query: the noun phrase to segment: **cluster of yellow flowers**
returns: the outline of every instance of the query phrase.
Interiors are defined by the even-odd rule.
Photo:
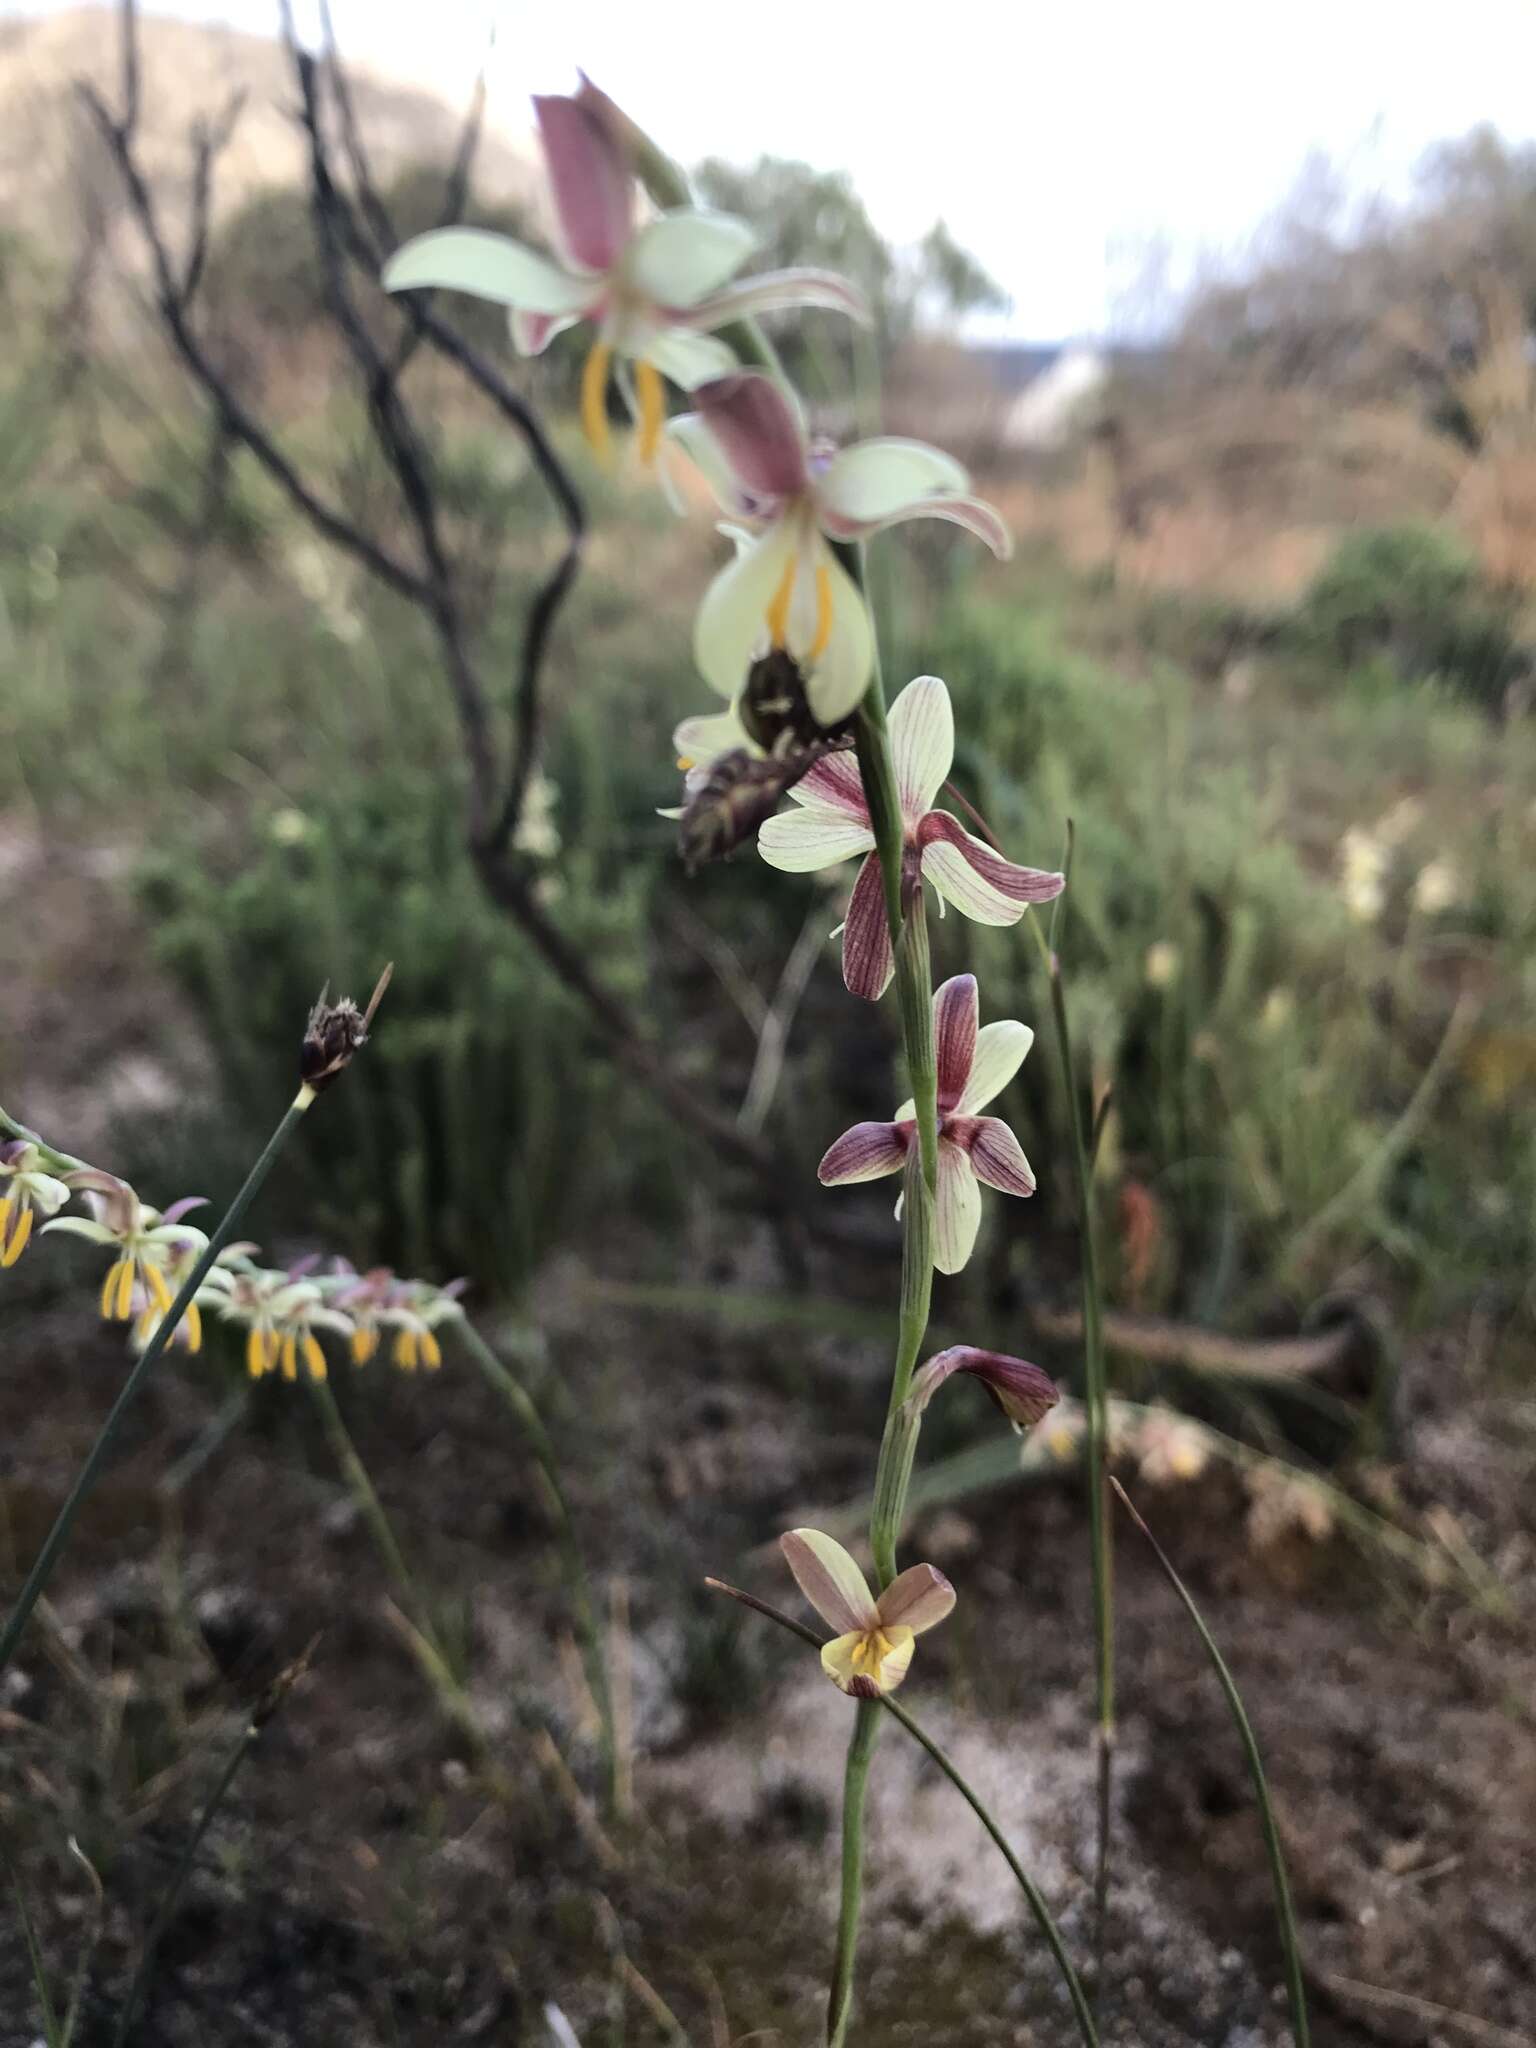
[[[385,1330],[392,1331],[391,1358],[403,1370],[437,1369],[442,1357],[437,1328],[460,1315],[461,1281],[440,1287],[377,1268],[361,1273],[339,1257],[322,1273],[317,1255],[282,1270],[258,1264],[259,1245],[242,1241],[222,1247],[176,1327],[172,1340],[194,1353],[202,1348],[204,1310],[245,1329],[245,1359],[252,1378],[276,1371],[292,1381],[303,1367],[314,1379],[325,1379],[328,1367],[318,1332],[344,1337],[353,1363],[363,1365],[377,1353]],[[43,1217],[42,1231],[72,1235],[111,1252],[99,1299],[103,1318],[130,1325],[130,1342],[140,1352],[150,1342],[210,1243],[205,1233],[186,1220],[202,1198],[183,1198],[160,1210],[144,1204],[126,1180],[55,1153],[30,1137],[0,1143],[0,1266],[14,1265],[32,1239],[36,1217]],[[77,1197],[88,1213],[60,1213]]]

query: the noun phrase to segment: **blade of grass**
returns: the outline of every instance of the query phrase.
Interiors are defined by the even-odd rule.
[[[1259,1807],[1274,1896],[1275,1912],[1284,1958],[1293,2036],[1297,2048],[1309,2048],[1309,2031],[1302,1963],[1289,1880],[1267,1779],[1257,1741],[1234,1679],[1190,1592],[1118,1480],[1110,1478],[1111,1487],[1152,1552],[1200,1637],[1224,1694],[1241,1742]]]

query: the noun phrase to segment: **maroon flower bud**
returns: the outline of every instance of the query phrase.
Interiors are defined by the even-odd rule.
[[[915,1413],[921,1414],[940,1386],[955,1373],[967,1373],[978,1379],[996,1406],[1020,1435],[1039,1422],[1060,1399],[1056,1385],[1042,1369],[1018,1358],[961,1345],[936,1354],[915,1374],[906,1400]]]

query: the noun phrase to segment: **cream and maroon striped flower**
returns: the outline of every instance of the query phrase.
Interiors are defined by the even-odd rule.
[[[951,1275],[968,1263],[980,1227],[980,1184],[1017,1196],[1033,1195],[1037,1183],[1014,1131],[1000,1119],[978,1113],[1012,1080],[1033,1042],[1033,1030],[1014,1020],[998,1021],[978,1030],[979,1002],[976,977],[962,974],[943,983],[932,998],[938,1087],[938,1155],[934,1229],[934,1266]],[[900,1106],[892,1122],[866,1122],[853,1126],[829,1148],[818,1167],[818,1178],[827,1186],[872,1180],[901,1172],[918,1140],[913,1101]]]
[[[954,720],[947,686],[937,677],[923,676],[910,683],[891,706],[888,723],[892,758],[901,803],[904,871],[909,883],[919,877],[970,920],[995,927],[1015,924],[1029,905],[1053,900],[1065,886],[1063,874],[1014,865],[969,831],[949,812],[932,807],[951,770],[954,748]],[[858,764],[850,754],[838,754],[816,764],[789,793],[795,806],[764,822],[758,833],[758,849],[769,864],[788,872],[814,872],[863,855],[843,930],[843,972],[851,993],[877,1000],[891,981],[893,958],[880,864]]]

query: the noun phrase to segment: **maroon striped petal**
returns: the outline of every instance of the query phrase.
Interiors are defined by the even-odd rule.
[[[938,1106],[941,1114],[953,1110],[963,1093],[971,1073],[978,1031],[979,1001],[976,978],[969,974],[957,976],[943,983],[933,996],[933,1014],[938,1086]]]
[[[872,852],[863,861],[851,896],[843,934],[843,969],[845,984],[850,992],[868,1001],[878,1001],[893,978],[894,960],[884,890],[883,875],[878,854]]]
[[[868,824],[869,814],[856,761],[850,753],[841,752],[826,756],[811,767],[791,792],[794,799],[805,804],[819,804],[845,812]]]
[[[965,1148],[976,1177],[991,1188],[1025,1198],[1035,1193],[1035,1178],[1017,1137],[1006,1123],[995,1117],[950,1119],[945,1132]]]
[[[818,1179],[825,1185],[850,1184],[888,1176],[903,1169],[913,1130],[913,1125],[868,1121],[853,1126],[829,1147],[818,1167]]]
[[[1064,874],[1015,865],[968,831],[948,812],[930,810],[920,819],[917,835],[924,874],[962,914],[989,925],[1016,923],[1024,905],[1051,901],[1063,891]]]
[[[535,96],[533,103],[564,249],[573,261],[592,273],[609,271],[627,242],[632,228],[633,183],[627,165],[603,123],[590,108],[567,96]]]
[[[776,379],[762,371],[744,370],[700,384],[692,394],[695,406],[714,436],[738,483],[755,498],[772,504],[797,496],[808,482],[807,452],[802,424],[790,400]]]

